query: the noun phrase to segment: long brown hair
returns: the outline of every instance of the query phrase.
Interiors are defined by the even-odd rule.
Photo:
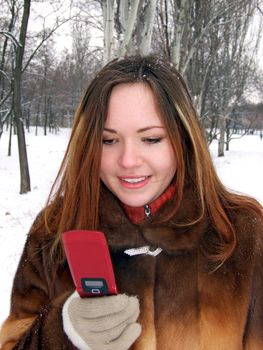
[[[210,258],[222,262],[230,256],[236,245],[236,234],[228,212],[241,205],[262,215],[260,206],[254,199],[229,192],[220,181],[215,171],[201,126],[186,85],[182,77],[171,64],[158,57],[152,56],[143,57],[135,56],[109,62],[94,78],[87,88],[76,112],[70,140],[59,172],[49,197],[47,205],[44,211],[44,219],[40,219],[37,229],[41,229],[53,234],[52,255],[63,254],[59,245],[61,233],[71,229],[98,229],[98,213],[100,186],[100,162],[102,146],[102,134],[107,112],[108,104],[112,89],[118,84],[141,82],[150,86],[157,103],[177,160],[178,167],[176,174],[176,204],[170,216],[174,214],[181,203],[186,179],[192,183],[199,198],[200,206],[200,215],[192,222],[181,223],[181,225],[192,225],[201,220],[206,212],[212,225],[222,238],[223,245],[217,248],[215,254],[210,254]]]

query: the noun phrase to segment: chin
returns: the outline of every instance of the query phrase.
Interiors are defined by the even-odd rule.
[[[133,200],[127,199],[127,200],[124,198],[119,198],[120,201],[124,204],[131,207],[141,207],[149,203],[150,203],[150,201],[144,200],[140,199],[142,200]]]

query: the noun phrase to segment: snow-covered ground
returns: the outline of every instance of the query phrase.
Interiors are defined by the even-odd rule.
[[[43,206],[62,159],[69,135],[69,130],[65,129],[59,131],[58,135],[52,134],[45,136],[40,135],[36,137],[33,132],[26,134],[28,154],[30,169],[32,192],[23,195],[19,195],[19,171],[17,145],[16,138],[13,138],[13,148],[11,157],[7,157],[8,135],[4,133],[0,141],[0,254],[0,325],[8,313],[12,281],[25,239],[26,234],[36,215]],[[230,151],[222,158],[216,158],[216,143],[210,147],[219,176],[228,187],[237,191],[254,196],[263,204],[263,144],[258,135],[252,135],[233,140],[230,145]]]
[[[26,135],[27,151],[30,170],[31,184],[31,192],[21,195],[19,194],[20,188],[20,178],[17,141],[15,136],[12,140],[12,156],[7,158],[8,142],[8,134],[3,134],[0,143],[0,248],[0,325],[8,313],[9,307],[9,302],[13,276],[22,250],[26,235],[36,215],[43,207],[65,151],[70,131],[65,129],[56,134],[49,134],[44,137],[39,130],[39,135],[35,136],[33,131]]]

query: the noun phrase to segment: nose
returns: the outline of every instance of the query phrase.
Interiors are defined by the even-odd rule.
[[[142,163],[142,155],[140,149],[133,144],[129,143],[124,145],[123,146],[121,150],[119,155],[118,164],[123,168],[135,168],[139,167]]]

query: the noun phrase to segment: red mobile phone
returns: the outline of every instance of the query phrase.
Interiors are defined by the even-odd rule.
[[[117,294],[117,289],[110,255],[105,237],[103,233],[98,231],[82,230],[72,230],[72,231],[63,232],[62,239],[65,251],[72,277],[77,291],[81,297],[108,295],[113,295]]]

